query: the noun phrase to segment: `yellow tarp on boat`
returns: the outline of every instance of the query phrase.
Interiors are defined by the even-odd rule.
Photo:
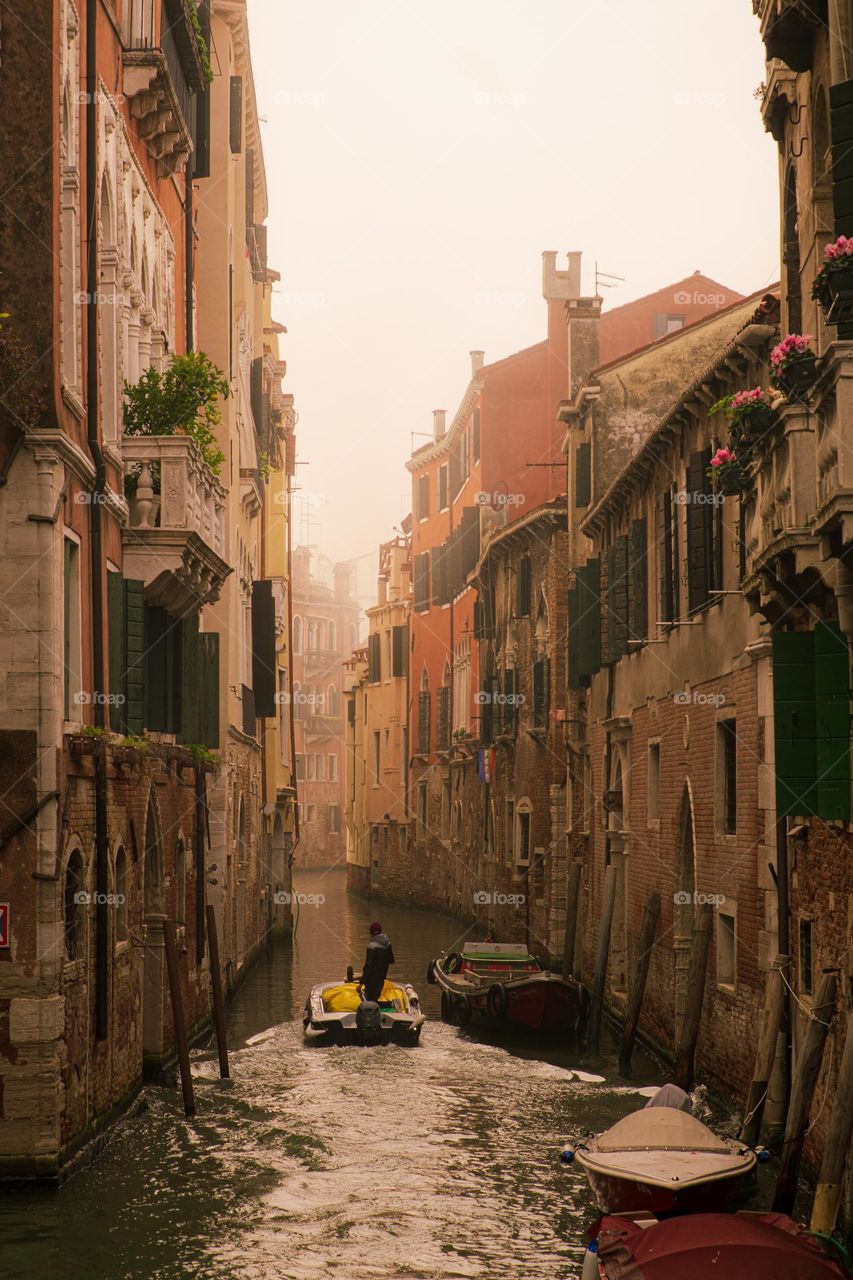
[[[357,1010],[362,1000],[355,983],[343,983],[336,986],[326,987],[323,992],[323,1001],[327,1012],[348,1012]],[[379,1002],[390,1004],[395,1001],[399,1001],[399,1008],[403,1011],[408,1011],[408,1005],[404,990],[386,980],[383,986]]]

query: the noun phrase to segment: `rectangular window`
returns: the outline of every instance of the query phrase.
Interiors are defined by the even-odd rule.
[[[316,806],[312,804],[309,804],[306,809],[306,822],[313,823],[316,819]]]
[[[504,841],[506,857],[511,860],[514,855],[515,843],[515,810],[514,801],[507,799],[505,809]]]
[[[649,822],[658,821],[660,816],[660,756],[661,750],[659,741],[648,745],[647,807],[647,818]]]
[[[335,834],[340,833],[340,806],[335,804],[328,805],[328,825],[330,833]]]
[[[475,408],[472,417],[472,452],[474,461],[477,462],[480,457],[481,417],[480,408]]]
[[[336,754],[330,753],[328,755],[328,781],[337,781],[338,777],[338,771],[337,767],[338,763]]]
[[[390,629],[385,630],[385,648],[386,652],[385,659],[385,678],[386,682],[390,680],[392,671],[392,633]]]
[[[82,647],[80,581],[80,546],[75,540],[65,537],[64,542],[64,719],[80,718],[81,703],[78,695],[82,692]]]
[[[734,915],[720,911],[717,918],[717,981],[720,986],[736,987],[736,920]]]
[[[800,988],[801,994],[810,995],[814,993],[813,932],[813,921],[801,919],[799,926],[799,968]]]
[[[316,756],[313,752],[307,755],[307,780],[316,780]]]
[[[305,755],[301,753],[296,755],[296,776],[297,780],[304,780],[306,771],[305,768]]]
[[[737,829],[737,743],[736,720],[728,719],[718,723],[718,769],[720,805],[719,809],[721,830],[727,834],[735,834]]]
[[[414,556],[413,604],[415,611],[424,611],[430,607],[430,557],[429,552]]]
[[[381,758],[381,736],[380,731],[374,731],[373,737],[374,753],[374,785],[378,787],[380,780]]]
[[[523,555],[519,562],[517,582],[516,615],[522,617],[529,615],[531,606],[531,564],[529,555]]]
[[[439,508],[442,512],[448,508],[448,469],[447,464],[443,464],[439,470]]]
[[[517,856],[519,862],[529,862],[530,854],[530,812],[522,812],[518,814],[518,843]]]
[[[425,474],[418,477],[416,493],[417,495],[417,514],[419,520],[424,520],[428,518],[429,514],[429,475]]]

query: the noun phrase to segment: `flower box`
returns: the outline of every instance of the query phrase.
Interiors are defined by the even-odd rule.
[[[745,486],[747,478],[746,470],[735,452],[727,447],[720,447],[716,452],[711,460],[707,473],[713,488],[715,492],[730,495],[741,492]]]
[[[827,272],[821,281],[815,297],[822,308],[826,322],[834,325],[853,322],[853,262],[849,265],[839,265]]]
[[[777,373],[776,378],[778,387],[789,398],[800,398],[810,389],[816,379],[816,356],[814,352],[805,352],[788,362],[784,368]]]

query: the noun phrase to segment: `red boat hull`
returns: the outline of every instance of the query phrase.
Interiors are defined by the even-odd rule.
[[[559,982],[540,982],[512,988],[507,992],[508,997],[507,1018],[518,1025],[536,1032],[545,1032],[573,1025],[577,1020],[580,1009],[580,1000],[576,990]]]
[[[599,1205],[604,1213],[617,1214],[657,1215],[675,1213],[707,1213],[724,1211],[730,1203],[734,1190],[744,1174],[739,1171],[728,1177],[715,1181],[677,1188],[662,1187],[605,1175],[587,1168],[586,1173]]]

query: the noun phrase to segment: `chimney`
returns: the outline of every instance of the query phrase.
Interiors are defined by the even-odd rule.
[[[476,379],[483,366],[484,360],[484,351],[480,350],[474,350],[470,352],[471,364],[471,376],[472,380]]]
[[[543,296],[547,301],[556,300],[567,301],[581,296],[581,266],[582,254],[578,252],[571,252],[567,254],[568,270],[559,271],[556,266],[557,251],[544,251],[542,255],[543,262],[542,281]]]
[[[352,566],[348,563],[342,562],[334,564],[334,596],[336,601],[344,601],[349,600],[351,596],[352,574]]]
[[[433,432],[434,440],[437,441],[445,435],[446,410],[443,409],[433,410],[433,417],[434,421],[433,428]]]

